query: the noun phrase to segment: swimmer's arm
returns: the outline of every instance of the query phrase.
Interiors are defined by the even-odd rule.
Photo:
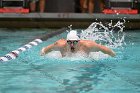
[[[97,50],[109,55],[113,57],[116,55],[114,51],[107,47],[99,44],[98,43],[96,47],[97,49]]]
[[[42,56],[43,56],[49,52],[51,52],[55,45],[56,44],[52,44],[48,46],[41,49],[40,54]]]

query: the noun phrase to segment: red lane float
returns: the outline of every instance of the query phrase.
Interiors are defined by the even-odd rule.
[[[138,14],[138,10],[134,9],[104,9],[103,12],[105,14]]]
[[[29,13],[29,9],[21,8],[10,8],[6,7],[8,8],[0,8],[0,13]]]

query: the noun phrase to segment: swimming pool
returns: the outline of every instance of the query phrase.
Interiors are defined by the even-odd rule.
[[[110,57],[96,60],[92,59],[74,58],[60,58],[55,53],[49,54],[52,56],[47,56],[43,57],[39,56],[40,49],[44,46],[50,44],[58,39],[66,36],[66,33],[53,37],[37,46],[36,46],[31,49],[20,54],[18,58],[14,60],[9,61],[0,63],[0,92],[3,93],[139,93],[140,91],[140,52],[139,54],[140,48],[140,31],[127,31],[125,37],[125,43],[127,44],[122,47],[116,48],[114,50],[118,55],[114,58]],[[0,57],[11,51],[16,49],[42,35],[51,29],[0,29]]]

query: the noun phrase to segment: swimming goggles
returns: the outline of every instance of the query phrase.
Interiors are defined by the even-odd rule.
[[[67,43],[70,44],[76,44],[80,41],[78,40],[67,40]]]

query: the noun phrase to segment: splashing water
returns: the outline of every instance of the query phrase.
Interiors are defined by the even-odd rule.
[[[86,30],[82,30],[81,35],[80,33],[80,38],[82,39],[89,40],[93,40],[101,44],[103,44],[107,46],[112,48],[121,47],[125,44],[124,39],[125,34],[124,34],[123,30],[125,26],[124,27],[125,19],[123,22],[119,21],[115,24],[113,25],[112,21],[106,26],[101,23],[103,22],[93,22]]]
[[[113,25],[112,21],[106,26],[104,25],[100,22],[94,22],[86,29],[81,31],[80,36],[81,39],[87,40],[91,40],[96,41],[96,42],[111,48],[123,47],[121,46],[125,44],[124,39],[124,37],[125,35],[123,31],[125,26],[124,27],[125,19],[124,22],[119,21],[115,24]],[[77,53],[70,56],[64,58],[64,59],[73,60],[77,60],[82,59],[82,60],[86,58],[91,58],[95,60],[103,59],[109,57],[108,55],[101,52],[91,52],[88,57],[85,56],[88,56],[82,53]],[[62,57],[60,53],[56,55],[56,53],[54,52],[50,53],[47,55],[51,57],[53,56],[55,57],[57,56],[58,58],[62,58]],[[68,32],[72,30],[72,25],[69,26],[70,30],[66,32]]]

